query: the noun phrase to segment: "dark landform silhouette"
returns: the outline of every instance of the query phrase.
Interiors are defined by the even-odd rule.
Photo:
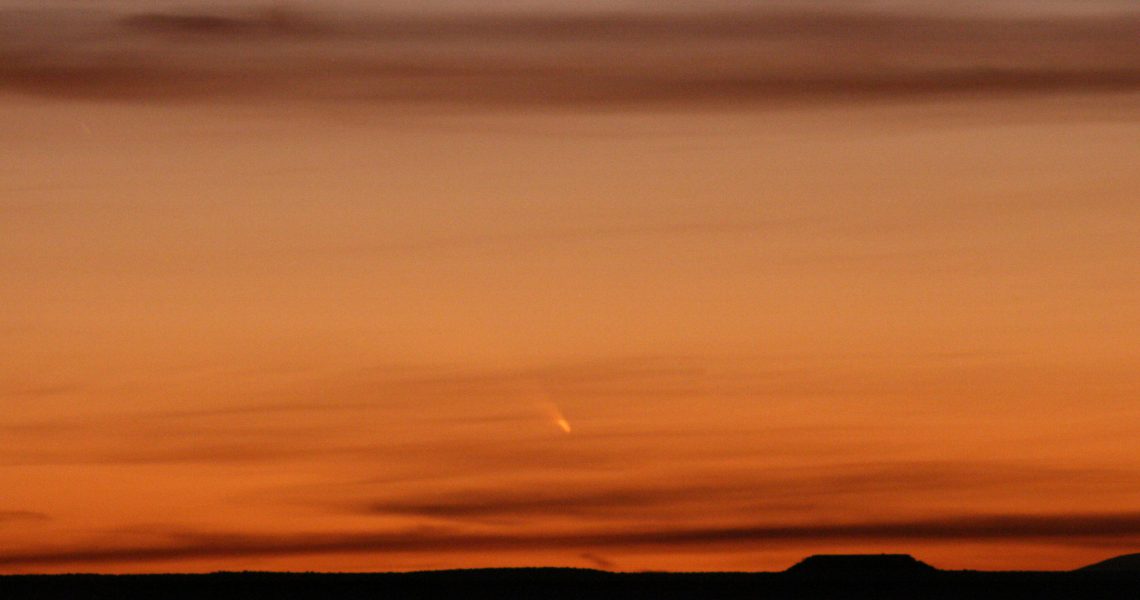
[[[1089,565],[1080,569],[1081,571],[1090,572],[1125,572],[1140,573],[1140,553],[1124,555]]]
[[[937,571],[937,569],[906,554],[884,554],[880,555],[812,555],[788,569],[787,573],[810,576],[837,577],[908,577],[928,575]]]
[[[782,572],[655,572],[623,573],[577,568],[518,568],[450,570],[397,573],[316,573],[222,572],[207,574],[131,575],[0,575],[0,599],[132,599],[136,598],[211,599],[303,598],[342,599],[510,598],[735,599],[880,599],[1085,598],[1140,599],[1140,554],[1122,556],[1071,571],[1032,571],[1012,572],[940,570],[905,554],[811,556]]]

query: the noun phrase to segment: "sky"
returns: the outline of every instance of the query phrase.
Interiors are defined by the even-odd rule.
[[[246,570],[360,571],[551,565],[624,570],[782,570],[810,553],[906,552],[943,569],[1067,569],[1140,549],[1140,45],[1140,14],[1131,2],[966,3],[951,11],[915,1],[848,3],[378,3],[32,2],[0,0],[0,573]]]

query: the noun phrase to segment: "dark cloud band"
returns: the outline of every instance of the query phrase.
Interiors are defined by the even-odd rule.
[[[450,553],[472,551],[609,550],[643,548],[659,549],[753,545],[760,546],[794,542],[960,541],[973,542],[1024,540],[1127,546],[1140,540],[1140,512],[1107,514],[1007,515],[957,517],[860,523],[751,525],[723,527],[638,529],[569,534],[485,535],[466,534],[445,530],[419,530],[397,533],[355,534],[303,534],[279,536],[172,534],[170,543],[141,546],[99,547],[91,546],[0,554],[0,566],[12,567],[74,564],[79,565],[226,558],[390,552],[395,553]]]
[[[990,94],[1080,91],[1131,91],[1140,89],[1140,56],[1134,45],[1137,18],[963,19],[836,13],[650,15],[595,17],[442,17],[349,19],[343,15],[312,17],[279,11],[247,16],[204,14],[138,14],[47,45],[32,42],[46,37],[50,20],[20,21],[16,15],[0,13],[10,40],[0,44],[0,91],[52,96],[136,100],[299,99],[324,102],[577,105],[682,104],[843,101],[950,94]]]

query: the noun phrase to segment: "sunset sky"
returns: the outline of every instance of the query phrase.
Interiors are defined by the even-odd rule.
[[[0,573],[261,570],[361,571],[545,565],[630,570],[779,570],[812,553],[905,552],[941,568],[1068,569],[1140,548],[1140,8],[1128,1],[922,2],[375,1],[277,2],[0,0]]]

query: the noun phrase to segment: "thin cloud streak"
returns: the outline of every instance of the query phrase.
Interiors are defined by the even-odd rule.
[[[604,226],[585,228],[520,232],[472,236],[457,236],[381,244],[350,246],[332,246],[338,255],[347,252],[373,256],[379,253],[389,253],[404,256],[410,253],[438,251],[469,251],[474,249],[504,247],[511,249],[556,243],[574,244],[613,239],[648,237],[662,237],[754,235],[765,231],[777,231],[790,226],[817,226],[828,222],[822,218],[745,223],[737,222],[682,223],[620,227]],[[326,247],[303,248],[305,255],[330,248]]]
[[[418,530],[392,533],[310,534],[271,536],[175,533],[168,544],[107,547],[78,546],[70,548],[0,554],[0,566],[7,567],[147,562],[197,559],[389,552],[396,553],[452,553],[470,551],[528,551],[607,548],[612,549],[634,549],[713,548],[729,546],[816,542],[948,541],[980,542],[995,541],[1050,541],[1063,544],[1093,541],[1126,545],[1140,540],[1140,513],[1032,515],[1016,514],[823,524],[768,524],[720,527],[639,529],[569,534],[470,534],[447,530]]]
[[[45,521],[51,518],[47,515],[40,512],[21,510],[0,510],[0,523],[15,521]]]

